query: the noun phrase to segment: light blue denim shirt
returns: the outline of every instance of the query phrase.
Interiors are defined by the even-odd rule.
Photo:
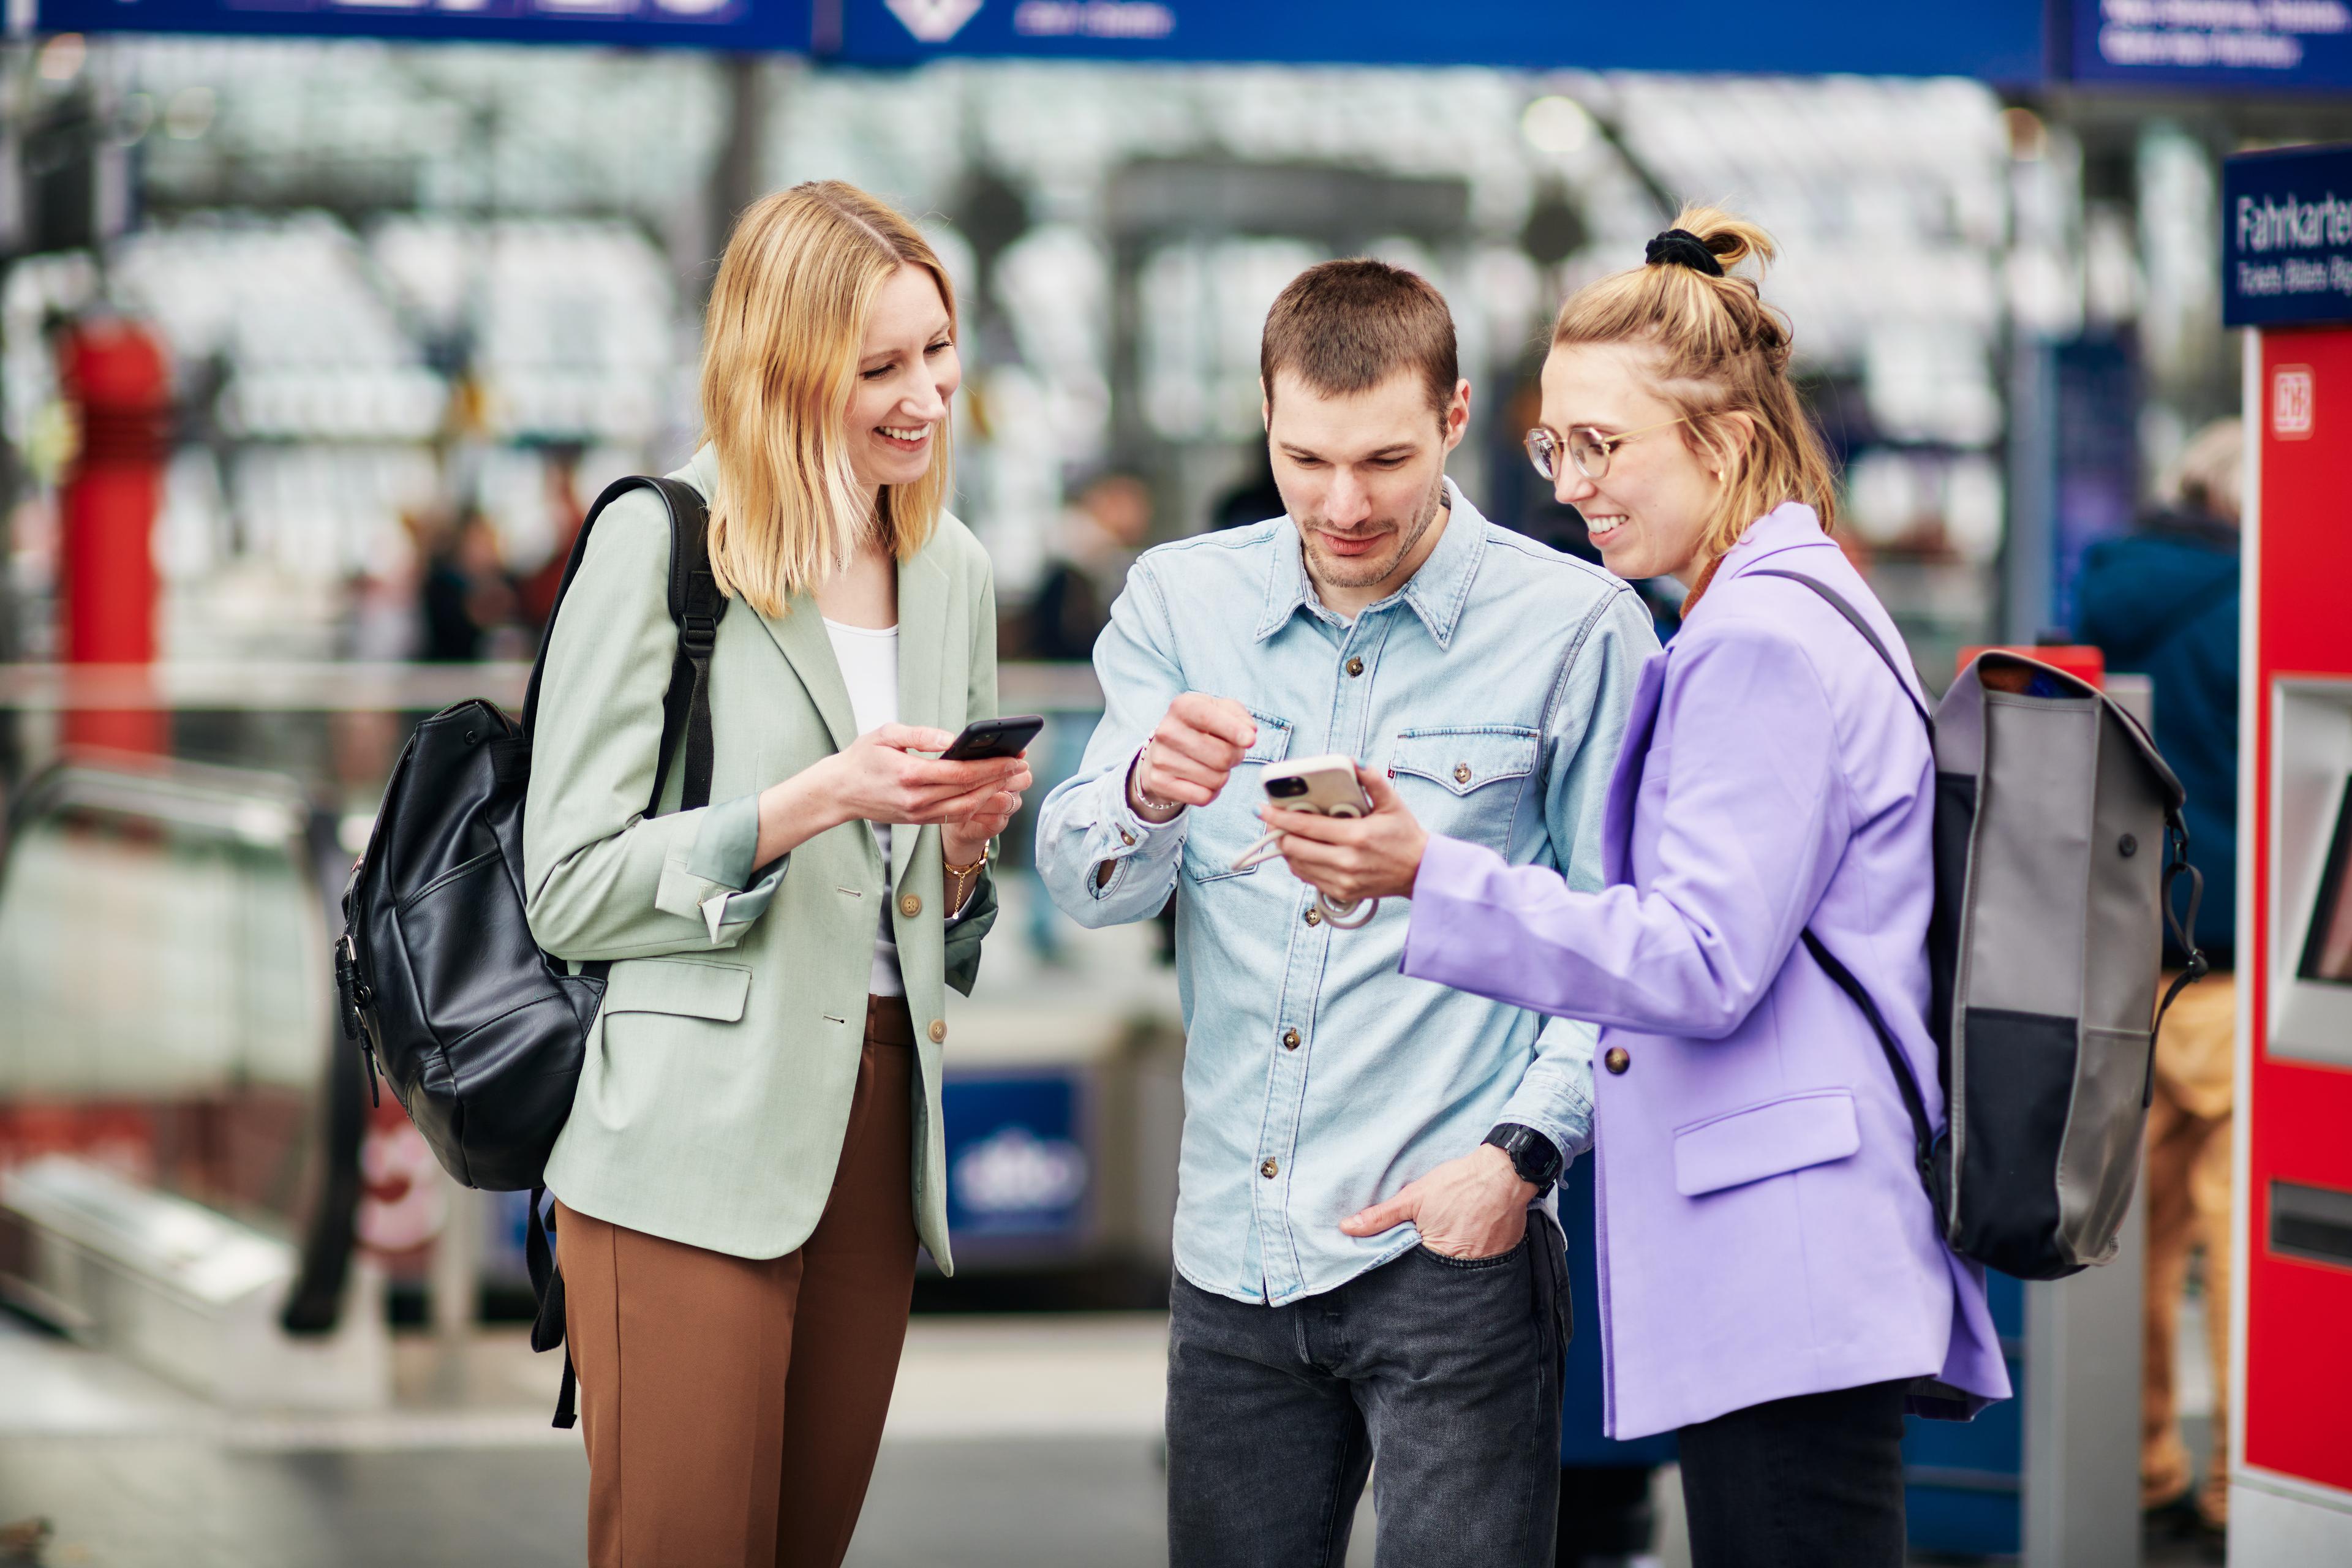
[[[1257,836],[1263,763],[1336,751],[1386,770],[1423,825],[1599,889],[1603,802],[1641,664],[1658,647],[1647,610],[1620,579],[1486,521],[1448,481],[1452,512],[1442,542],[1405,587],[1347,622],[1322,605],[1303,569],[1298,534],[1287,518],[1160,547],[1140,557],[1094,652],[1107,708],[1078,773],[1051,793],[1040,813],[1036,864],[1055,903],[1088,927],[1149,919],[1177,890],[1179,979],[1188,1043],[1175,1263],[1195,1286],[1238,1300],[1281,1304],[1336,1288],[1417,1244],[1410,1225],[1362,1240],[1340,1232],[1341,1220],[1477,1144],[1497,1121],[1536,1127],[1570,1157],[1590,1144],[1593,1030],[1401,975],[1408,906],[1390,900],[1365,928],[1338,931],[1314,913],[1315,894],[1278,860],[1236,874],[1230,867]],[[1173,699],[1188,689],[1236,700],[1255,715],[1258,737],[1217,801],[1158,827],[1136,816],[1124,799],[1129,765]]]

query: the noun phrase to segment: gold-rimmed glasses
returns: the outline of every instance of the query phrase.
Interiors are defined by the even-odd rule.
[[[1612,436],[1590,426],[1570,427],[1566,442],[1568,456],[1578,471],[1590,480],[1597,482],[1605,478],[1614,448],[1638,436],[1687,422],[1692,416],[1687,416]],[[1557,482],[1559,442],[1549,430],[1539,426],[1526,432],[1525,448],[1535,469],[1548,481]]]

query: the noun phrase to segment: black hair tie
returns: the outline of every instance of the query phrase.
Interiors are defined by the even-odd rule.
[[[1670,228],[1648,241],[1644,258],[1648,265],[1676,265],[1713,277],[1724,277],[1724,269],[1717,259],[1698,237],[1682,228]]]

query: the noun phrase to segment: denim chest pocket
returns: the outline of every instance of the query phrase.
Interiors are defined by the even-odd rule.
[[[1256,729],[1256,739],[1233,771],[1215,802],[1189,810],[1182,869],[1197,884],[1234,876],[1255,876],[1262,867],[1237,873],[1231,867],[1265,830],[1255,813],[1264,801],[1262,776],[1265,764],[1287,759],[1295,729],[1290,721],[1251,708]]]
[[[1398,734],[1388,770],[1406,805],[1428,830],[1507,853],[1510,827],[1529,777],[1536,772],[1540,737],[1533,727],[1486,724],[1407,729]]]

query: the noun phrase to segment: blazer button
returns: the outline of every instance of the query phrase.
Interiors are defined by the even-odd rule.
[[[1286,1050],[1297,1050],[1302,1042],[1299,1033],[1295,1027],[1285,1030],[1280,1041]]]
[[[1346,663],[1347,673],[1351,677],[1360,677],[1365,668],[1364,662],[1360,657],[1351,657]]]
[[[1277,1161],[1273,1158],[1268,1158],[1261,1163],[1259,1170],[1262,1176],[1266,1179],[1274,1179],[1277,1176],[1279,1168]]]
[[[1623,1075],[1630,1067],[1630,1054],[1622,1047],[1613,1046],[1605,1052],[1603,1059],[1607,1070],[1613,1075]]]
[[[1318,926],[1322,921],[1322,916],[1318,908],[1309,908],[1304,916],[1305,923],[1310,927]]]
[[[903,916],[911,919],[920,914],[922,907],[922,902],[919,895],[908,893],[900,900],[900,910]]]
[[[933,1020],[929,1026],[928,1032],[930,1041],[935,1044],[943,1044],[947,1035],[947,1026],[943,1020]]]

